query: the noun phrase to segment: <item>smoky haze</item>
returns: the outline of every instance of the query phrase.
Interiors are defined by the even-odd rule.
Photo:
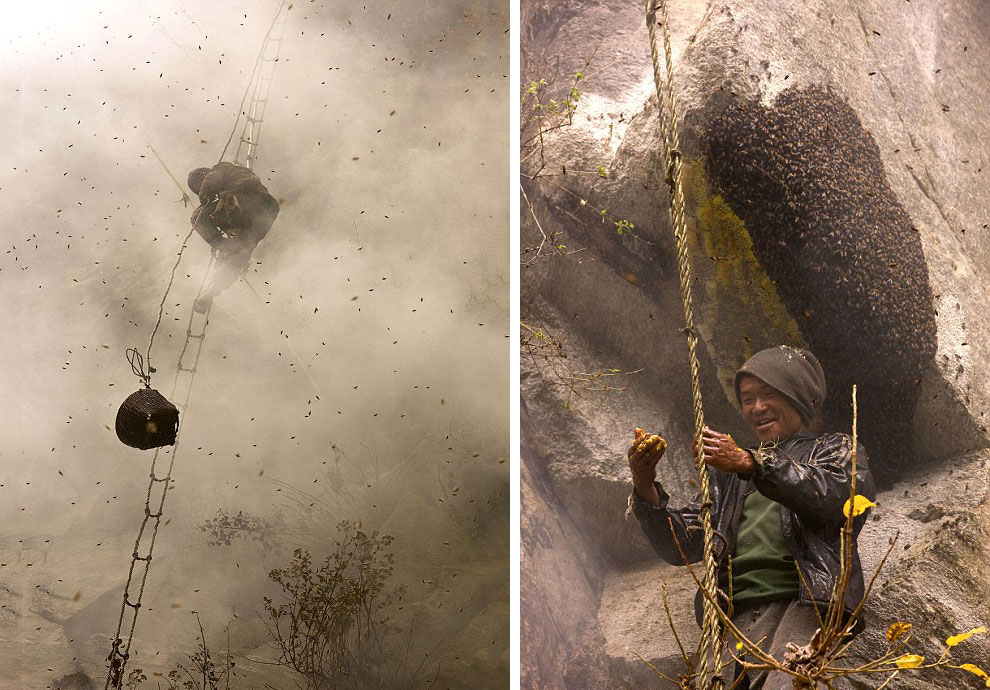
[[[195,649],[197,612],[214,648],[229,637],[238,675],[231,687],[292,687],[293,675],[278,667],[261,616],[264,596],[278,596],[267,572],[287,564],[295,547],[325,556],[341,519],[394,536],[395,582],[407,588],[392,621],[409,637],[410,666],[447,687],[496,688],[508,685],[508,110],[508,2],[399,0],[380,4],[298,2],[289,10],[253,168],[282,206],[276,223],[254,254],[246,282],[235,282],[214,304],[186,415],[128,666],[165,674]],[[84,673],[101,686],[147,490],[151,453],[122,446],[112,429],[117,408],[140,385],[124,355],[131,346],[145,352],[161,306],[162,317],[151,354],[154,387],[169,395],[194,296],[208,266],[209,249],[197,235],[190,237],[166,300],[162,300],[194,207],[182,203],[187,171],[219,161],[277,2],[148,0],[137,2],[46,3],[0,10],[0,113],[8,131],[0,140],[3,251],[0,255],[4,387],[0,414],[0,688],[54,687],[57,679]],[[217,543],[217,517],[240,515],[246,528]],[[175,185],[149,144],[182,186]]]

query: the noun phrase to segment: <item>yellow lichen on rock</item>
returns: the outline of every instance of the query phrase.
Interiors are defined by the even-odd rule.
[[[693,291],[696,325],[716,364],[718,377],[730,400],[734,400],[734,373],[747,358],[764,347],[782,343],[798,347],[807,347],[798,325],[783,303],[774,285],[755,256],[749,231],[720,195],[713,194],[705,175],[703,160],[688,160],[683,164],[682,177],[690,254],[695,282],[700,288]]]

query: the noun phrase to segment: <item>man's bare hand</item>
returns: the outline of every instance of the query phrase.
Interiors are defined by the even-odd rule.
[[[706,464],[722,471],[743,474],[749,474],[756,470],[756,463],[748,453],[737,445],[730,435],[717,432],[705,426],[702,438]]]
[[[658,435],[645,433],[643,429],[636,428],[635,437],[627,453],[635,491],[640,498],[655,506],[659,506],[660,499],[654,483],[657,477],[657,465],[666,450],[666,441]]]

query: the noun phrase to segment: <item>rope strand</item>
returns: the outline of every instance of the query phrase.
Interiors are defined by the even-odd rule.
[[[235,134],[236,134],[238,124],[242,115],[246,115],[244,111],[244,105],[253,86],[255,86],[255,77],[263,60],[264,52],[267,46],[271,32],[283,10],[286,0],[281,0],[277,8],[274,16],[266,32],[264,39],[249,80],[244,92],[231,132],[218,160],[218,163],[223,160]]]
[[[166,496],[171,484],[172,473],[179,448],[179,438],[177,434],[165,476],[159,477],[156,471],[161,449],[156,448],[151,465],[145,501],[144,515],[136,538],[124,590],[120,613],[110,652],[107,658],[108,668],[105,690],[122,690],[125,669],[129,657],[138,615],[141,605],[159,529],[163,515]],[[179,389],[179,377],[184,371],[190,374],[183,399],[178,405],[184,417],[188,407],[193,385],[209,322],[209,308],[202,318],[202,326],[198,334],[192,331],[197,312],[191,309],[183,347],[178,359],[170,397],[174,398]],[[136,601],[130,599],[132,586],[138,561],[143,561],[145,569],[141,572]],[[197,298],[201,295],[216,258],[212,255],[199,287]],[[153,520],[147,551],[141,556],[141,547],[148,525]],[[184,367],[183,363],[192,340],[196,340],[197,344],[191,353],[192,367]],[[125,616],[129,606],[133,612],[126,637],[122,637]],[[152,509],[153,498],[152,494],[156,484],[163,484],[156,508]],[[134,349],[136,362],[140,365],[142,356]]]
[[[177,434],[165,477],[159,477],[155,472],[162,448],[156,448],[151,465],[143,518],[137,534],[125,585],[119,618],[107,662],[108,672],[104,690],[121,690],[125,679],[124,675],[144,594],[159,528],[163,516],[165,500],[172,481],[171,477],[179,447],[179,439]],[[178,405],[185,417],[206,335],[211,307],[207,306],[198,334],[193,332],[193,324],[197,321],[195,308],[190,311],[185,340],[178,359],[170,397],[174,398],[179,388],[179,379],[183,372],[189,373],[184,398]],[[127,354],[133,373],[141,379],[146,388],[150,388],[150,375],[156,371],[151,364],[151,353],[155,338],[163,318],[164,306],[175,279],[175,275],[189,240],[206,208],[205,203],[197,211],[192,221],[192,227],[182,243],[159,306],[158,316],[149,340],[146,357],[142,357],[136,348],[128,349]],[[281,14],[287,0],[281,0],[267,32],[250,81],[242,99],[233,128],[219,158],[222,162],[235,133],[248,95],[257,72],[273,27]],[[217,258],[217,252],[212,250],[209,264],[203,276],[196,298],[200,298]],[[144,564],[135,601],[130,598],[138,561]],[[150,521],[153,521],[147,551],[141,555],[142,541]],[[163,484],[156,508],[152,511],[152,492],[158,483]],[[133,611],[126,637],[122,636],[124,621],[129,606]],[[191,351],[192,366],[182,366],[192,340],[198,341]],[[181,187],[155,150],[149,146],[174,182]]]
[[[151,352],[155,337],[162,321],[164,309],[164,305],[174,282],[175,274],[182,259],[183,254],[199,220],[200,216],[204,211],[206,207],[201,207],[197,213],[196,217],[193,222],[193,226],[183,241],[175,262],[172,268],[169,280],[165,291],[160,302],[157,320],[150,337],[147,352],[146,359],[148,363],[149,373],[154,373],[155,370],[151,363]]]
[[[723,640],[719,614],[716,609],[718,598],[717,563],[715,558],[708,470],[701,441],[705,424],[700,386],[700,369],[697,356],[698,333],[695,329],[691,291],[690,259],[688,254],[684,199],[681,181],[681,159],[677,126],[676,103],[673,82],[673,66],[666,0],[647,0],[646,12],[665,166],[666,181],[670,192],[670,218],[676,242],[681,295],[683,306],[690,367],[694,424],[693,446],[703,505],[699,515],[702,524],[705,567],[704,587],[706,591],[699,658],[694,659],[694,672],[697,686],[717,690],[724,687],[720,676]],[[663,85],[656,33],[658,6],[661,12],[666,78]]]
[[[139,351],[135,348],[127,348],[126,353],[127,359],[131,366],[132,372],[143,381],[145,388],[150,388],[150,375],[145,371],[144,364],[144,359]]]

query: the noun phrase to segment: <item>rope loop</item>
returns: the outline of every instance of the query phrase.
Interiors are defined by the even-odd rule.
[[[126,353],[127,359],[131,366],[132,372],[141,379],[145,388],[150,389],[150,374],[155,372],[154,368],[149,366],[149,371],[145,372],[144,358],[140,352],[135,348],[127,348]]]

